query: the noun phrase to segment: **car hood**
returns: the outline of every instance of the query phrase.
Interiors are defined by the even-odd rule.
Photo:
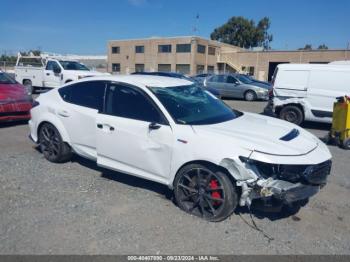
[[[11,100],[9,101],[16,100],[21,100],[28,99],[28,96],[26,90],[22,85],[18,84],[0,84],[0,99],[1,101],[6,100]]]
[[[216,139],[218,143],[222,142],[222,144],[233,148],[237,145],[245,149],[271,155],[288,156],[304,155],[312,151],[318,146],[319,140],[311,134],[297,126],[281,120],[255,114],[245,113],[241,116],[233,120],[217,124],[209,125],[197,125],[193,126],[194,131],[205,139],[205,137],[210,137]],[[300,133],[289,141],[280,140],[281,138],[292,132],[294,128]]]
[[[248,84],[250,85],[262,88],[269,89],[271,88],[271,85],[267,83],[255,82],[250,83]]]

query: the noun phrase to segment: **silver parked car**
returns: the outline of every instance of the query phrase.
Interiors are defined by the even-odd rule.
[[[220,93],[221,97],[238,98],[242,98],[248,101],[251,101],[260,99],[267,100],[268,98],[268,92],[271,87],[269,84],[265,84],[252,81],[247,81],[243,82],[239,79],[238,74],[219,74],[217,75],[213,75],[204,80],[204,88],[215,88]]]

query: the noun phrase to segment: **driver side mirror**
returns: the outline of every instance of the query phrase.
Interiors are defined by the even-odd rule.
[[[57,74],[61,73],[61,68],[57,67],[56,66],[53,70],[54,73]]]

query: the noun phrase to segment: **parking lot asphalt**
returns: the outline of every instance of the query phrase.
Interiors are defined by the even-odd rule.
[[[247,209],[241,208],[227,220],[217,223],[211,223],[186,214],[173,204],[169,190],[162,185],[97,167],[94,163],[77,157],[71,162],[63,164],[53,164],[45,160],[28,139],[28,126],[24,123],[0,124],[0,254],[350,254],[350,151],[345,151],[335,146],[329,146],[333,159],[333,167],[329,182],[298,214],[288,217],[253,211],[253,218],[260,229],[274,239],[269,241],[263,234],[248,225],[252,223]],[[239,110],[261,113],[266,102],[249,102],[230,100],[228,104]],[[318,137],[324,137],[331,126],[327,125],[309,123],[304,126]]]

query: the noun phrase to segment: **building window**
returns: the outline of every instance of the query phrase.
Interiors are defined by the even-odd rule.
[[[255,70],[254,66],[242,66],[242,71],[249,75],[253,76],[255,72]]]
[[[112,48],[112,54],[119,54],[120,52],[120,47],[119,46],[115,46],[113,47]]]
[[[161,72],[171,72],[171,64],[158,64],[158,71]]]
[[[197,52],[200,53],[204,54],[206,50],[206,46],[198,44],[197,47]]]
[[[214,73],[215,67],[213,66],[209,66],[208,64],[207,69],[207,73]]]
[[[120,63],[112,63],[112,72],[120,72]]]
[[[158,45],[158,53],[171,53],[172,51],[172,46],[170,45]]]
[[[208,46],[208,55],[215,55],[216,51],[216,48],[211,46]]]
[[[144,64],[135,64],[135,72],[144,72]]]
[[[144,46],[135,46],[135,53],[144,53]]]
[[[179,53],[190,53],[191,51],[191,44],[177,44],[176,47],[176,52]]]
[[[204,73],[205,67],[204,65],[197,65],[196,72],[197,74],[201,74]]]
[[[187,75],[190,74],[190,65],[188,64],[176,64],[176,72],[179,73]]]

